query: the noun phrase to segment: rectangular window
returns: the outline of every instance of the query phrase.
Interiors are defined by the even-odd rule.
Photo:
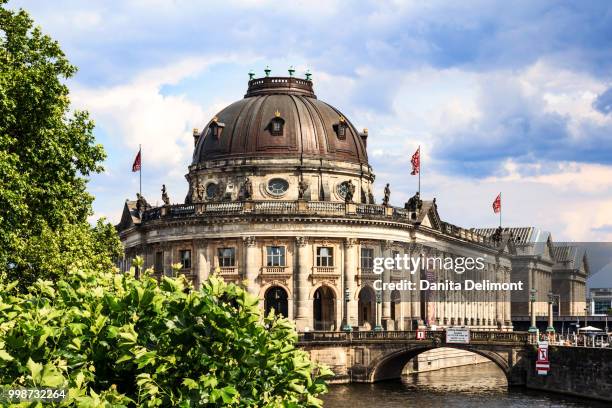
[[[394,265],[393,270],[397,270],[396,268],[397,264],[396,261],[396,257],[399,256],[399,251],[393,250],[391,254],[394,261]]]
[[[321,267],[329,267],[333,266],[333,248],[329,247],[318,247],[316,255],[316,266]]]
[[[267,246],[267,266],[285,266],[285,246]]]
[[[191,268],[191,250],[180,250],[179,253],[180,261],[183,269],[187,269]]]
[[[164,261],[163,252],[159,251],[155,253],[155,257],[154,272],[160,275],[163,271],[163,259]]]
[[[597,314],[607,314],[609,309],[611,309],[611,301],[609,300],[595,300],[594,303],[594,313]]]
[[[364,269],[368,270],[373,268],[374,249],[370,248],[361,248],[361,268]]]
[[[235,248],[218,248],[218,263],[220,267],[235,267]]]

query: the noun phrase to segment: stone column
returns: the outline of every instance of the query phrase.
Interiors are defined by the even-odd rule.
[[[172,245],[168,243],[164,243],[163,245],[162,243],[163,257],[163,268],[162,275],[168,275],[168,276],[172,274],[173,254],[173,249]]]
[[[312,311],[311,304],[308,298],[310,286],[309,282],[310,266],[308,252],[308,241],[306,237],[296,237],[297,255],[297,273],[294,274],[295,278],[295,290],[294,299],[295,314],[294,312],[296,326],[298,331],[302,331],[307,327],[312,328],[312,325],[310,324]]]
[[[255,236],[244,237],[245,257],[245,273],[244,275],[248,283],[247,289],[249,293],[259,298],[260,287],[258,278],[259,276],[259,266],[257,263],[257,249]]]
[[[374,331],[381,331],[382,329],[381,320],[382,322],[382,302],[378,301],[378,298],[376,298],[376,323],[374,329]],[[375,295],[378,296],[378,295],[379,294]]]
[[[391,292],[385,288],[382,292],[382,325],[385,330],[393,330],[393,322],[391,322]],[[392,253],[391,249],[392,247],[393,241],[388,240],[383,243],[383,258],[390,258]],[[391,272],[389,269],[385,268],[382,277],[383,283],[390,283],[390,278]]]
[[[512,305],[511,301],[511,292],[506,290],[504,301],[504,316],[505,324],[508,328],[512,326],[511,310]],[[502,269],[504,274],[506,282],[511,282],[511,272],[510,268],[505,267]]]
[[[197,282],[196,288],[200,288],[203,282],[208,278],[210,270],[210,265],[209,260],[207,256],[208,248],[207,242],[204,240],[196,240],[195,245],[196,276]]]
[[[553,318],[553,302],[554,300],[550,291],[548,295],[549,296],[548,303],[548,323],[547,332],[550,333],[555,333]]]
[[[411,321],[410,326],[414,329],[420,320],[422,320],[421,311],[422,294],[420,290],[419,283],[421,276],[421,267],[419,267],[411,276],[410,280],[414,283],[416,289],[410,293],[411,299]],[[421,244],[411,244],[409,256],[415,260],[421,256],[422,246]],[[412,327],[413,320],[416,323],[414,327]]]
[[[399,324],[397,328],[399,330],[410,330],[411,307],[411,300],[412,290],[401,290],[400,293],[400,317]],[[401,280],[411,280],[410,270],[403,268],[401,270]],[[404,245],[403,250],[404,254],[410,255],[408,248]]]
[[[344,298],[345,294],[343,291],[342,295],[344,304],[346,308],[346,321],[350,327],[355,327],[358,325],[357,318],[358,301],[355,299],[356,285],[355,277],[356,273],[356,263],[357,257],[356,253],[357,245],[356,247],[357,240],[353,238],[347,238],[344,242],[344,292],[348,288],[349,296],[349,300],[347,303]]]

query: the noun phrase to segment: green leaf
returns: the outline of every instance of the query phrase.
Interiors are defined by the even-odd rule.
[[[116,360],[116,364],[119,364],[123,362],[132,360],[133,358],[133,356],[128,354],[125,354],[120,357],[120,358]]]
[[[48,362],[44,367],[42,374],[41,385],[49,387],[58,387],[64,383],[65,379],[56,367]]]
[[[188,387],[188,389],[196,389],[198,388],[198,384],[195,380],[188,378],[184,378],[182,384]]]
[[[30,374],[35,385],[37,385],[41,384],[43,367],[41,363],[36,363],[30,358],[25,366],[30,370]]]
[[[12,361],[15,359],[5,350],[0,350],[0,359],[4,360],[5,361]]]

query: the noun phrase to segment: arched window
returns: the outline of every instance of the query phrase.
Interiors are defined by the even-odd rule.
[[[219,186],[215,183],[209,183],[206,187],[206,198],[210,200],[214,198],[218,195],[219,191]]]
[[[219,122],[217,117],[214,117],[209,126],[209,130],[211,135],[215,140],[219,140],[221,136],[221,134],[225,125],[224,123]]]
[[[282,136],[284,131],[284,123],[285,123],[284,119],[280,116],[280,112],[277,110],[275,113],[275,117],[271,120],[269,126],[268,124],[268,128],[270,132],[273,136]]]
[[[345,181],[337,185],[337,192],[339,196],[343,199],[345,198],[347,194],[349,189],[349,185],[347,181]]]
[[[288,317],[288,296],[286,291],[281,287],[277,286],[273,286],[267,290],[264,297],[264,303],[265,315],[269,314],[271,310],[274,310],[276,314],[282,315],[284,317]]]
[[[338,123],[334,125],[334,130],[340,140],[345,140],[346,138],[346,134],[348,130],[348,124],[344,116],[340,116],[339,119]]]

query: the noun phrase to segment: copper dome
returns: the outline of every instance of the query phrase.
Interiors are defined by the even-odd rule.
[[[328,104],[317,99],[313,91],[312,81],[291,77],[267,77],[250,80],[248,89],[244,98],[226,107],[213,118],[199,135],[196,144],[193,160],[193,165],[210,160],[237,158],[279,158],[296,157],[322,159],[367,164],[366,141],[367,134],[360,134],[342,113]]]

